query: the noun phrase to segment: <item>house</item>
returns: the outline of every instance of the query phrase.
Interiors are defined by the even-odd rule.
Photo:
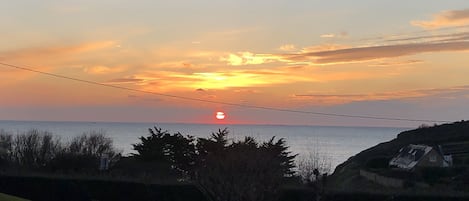
[[[457,142],[453,142],[445,143],[439,146],[440,149],[442,153],[446,156],[451,156],[451,161],[455,160],[454,161],[454,165],[462,166],[467,166],[469,165],[467,159],[468,157],[469,159],[469,141],[455,141]]]
[[[449,156],[444,156],[440,150],[426,145],[417,145],[411,144],[407,146],[402,148],[401,148],[399,152],[395,157],[390,160],[389,165],[397,167],[402,169],[411,171],[419,167],[447,167],[451,165],[450,161]]]

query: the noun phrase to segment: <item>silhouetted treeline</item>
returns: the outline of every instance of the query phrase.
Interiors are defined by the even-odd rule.
[[[123,158],[113,145],[112,140],[104,135],[101,131],[93,131],[73,138],[65,143],[47,131],[32,130],[14,135],[4,131],[0,131],[0,170],[14,172],[29,171],[46,173],[100,175],[104,178],[114,178],[149,183],[160,183],[182,181],[194,184],[208,200],[215,201],[237,200],[250,201],[277,201],[281,195],[280,189],[286,182],[294,180],[298,181],[293,170],[295,156],[289,152],[285,140],[272,138],[265,142],[259,142],[250,136],[240,140],[228,140],[228,129],[219,130],[206,138],[196,138],[192,136],[185,136],[178,132],[172,134],[160,128],[149,128],[149,135],[140,137],[139,142],[132,145],[136,153]],[[98,171],[99,164],[103,157],[109,158],[110,168],[106,171]]]
[[[56,135],[55,137],[49,132],[32,129],[28,131],[14,135],[11,133],[0,130],[0,168],[6,170],[15,170],[57,172],[66,173],[70,172],[79,173],[85,173],[94,172],[98,170],[101,157],[106,156],[111,164],[115,163],[120,157],[120,153],[113,145],[112,139],[106,137],[104,131],[92,131],[73,138],[68,142],[62,142]]]

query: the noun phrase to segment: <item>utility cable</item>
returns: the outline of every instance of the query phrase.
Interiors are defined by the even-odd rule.
[[[218,104],[238,107],[272,111],[314,115],[335,117],[354,118],[364,119],[383,120],[396,121],[419,122],[443,123],[447,123],[451,121],[442,120],[420,119],[401,118],[391,117],[370,116],[366,115],[355,115],[336,113],[330,113],[311,111],[304,111],[291,109],[272,107],[252,105],[210,100],[189,97],[148,91],[119,86],[87,80],[71,77],[63,75],[46,72],[23,66],[16,65],[0,62],[1,66],[13,68],[20,70],[32,72],[48,76],[84,83],[123,90],[149,94],[166,97],[190,101],[209,103],[214,104]]]

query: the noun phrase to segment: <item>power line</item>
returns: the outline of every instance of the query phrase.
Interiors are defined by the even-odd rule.
[[[155,95],[183,100],[192,101],[231,106],[246,108],[265,110],[281,112],[285,112],[303,114],[315,115],[335,117],[356,118],[364,119],[383,120],[396,121],[419,122],[446,123],[451,121],[438,120],[422,119],[401,118],[389,117],[371,116],[365,115],[354,115],[335,113],[330,113],[310,111],[305,111],[289,109],[272,107],[242,104],[202,99],[168,94],[148,91],[119,86],[81,79],[58,74],[51,73],[33,69],[29,67],[21,66],[0,62],[0,65],[25,71],[27,71],[49,76],[73,81],[106,87],[111,88]]]

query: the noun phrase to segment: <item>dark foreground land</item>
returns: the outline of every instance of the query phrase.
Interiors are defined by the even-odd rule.
[[[384,200],[421,201],[446,200],[469,200],[469,150],[469,129],[469,123],[465,121],[430,127],[425,126],[417,129],[400,133],[396,139],[379,144],[356,155],[337,167],[332,175],[321,177],[319,173],[311,172],[315,180],[302,180],[292,172],[294,154],[288,152],[283,140],[258,143],[252,138],[247,138],[242,141],[229,143],[226,139],[226,130],[220,131],[208,139],[194,139],[177,134],[171,135],[155,128],[150,137],[141,139],[142,143],[135,146],[140,155],[129,157],[119,157],[113,168],[104,173],[94,169],[98,158],[81,151],[71,153],[73,142],[64,149],[66,153],[46,161],[50,166],[32,163],[27,167],[24,159],[6,163],[4,170],[0,171],[0,193],[16,196],[29,200],[50,201],[96,201],[145,200],[170,201],[304,201],[322,200],[337,201],[361,200],[365,201]],[[404,172],[405,185],[401,187],[390,187],[375,183],[363,177],[360,172],[366,171],[387,176],[395,176],[395,171],[387,165],[390,158],[397,153],[399,149],[408,144],[446,145],[458,154],[451,168],[432,168],[414,172]],[[76,141],[81,143],[91,139],[85,136]],[[112,148],[111,143],[100,143],[105,145]],[[53,163],[57,159],[61,163]],[[36,159],[31,162],[41,161]],[[179,170],[175,175],[174,170]]]
[[[29,200],[48,201],[90,201],[94,200],[107,201],[129,201],[133,200],[146,201],[154,200],[161,201],[208,201],[198,189],[193,185],[188,184],[164,185],[116,181],[85,180],[71,179],[55,179],[36,177],[22,177],[0,176],[0,188],[2,192],[24,198]],[[420,201],[429,201],[450,200],[459,201],[468,200],[468,197],[443,196],[427,196],[404,194],[389,195],[377,193],[353,192],[329,192],[322,196],[322,200],[339,201],[364,200],[362,201],[381,200]],[[305,188],[285,188],[281,194],[280,201],[311,201],[316,200],[316,194],[311,189]]]
[[[462,121],[448,124],[429,126],[422,126],[417,129],[402,132],[394,139],[390,141],[381,143],[375,146],[361,152],[337,167],[332,175],[328,178],[329,182],[328,187],[330,191],[343,192],[360,192],[363,194],[393,195],[394,199],[403,195],[413,195],[414,199],[427,200],[431,199],[436,200],[469,200],[469,121]],[[400,149],[410,144],[422,144],[438,148],[444,152],[452,152],[453,164],[449,167],[420,167],[410,171],[401,170],[398,168],[389,167],[389,162]],[[403,186],[397,187],[388,186],[371,181],[362,176],[363,171],[388,178],[394,178],[403,181]]]

